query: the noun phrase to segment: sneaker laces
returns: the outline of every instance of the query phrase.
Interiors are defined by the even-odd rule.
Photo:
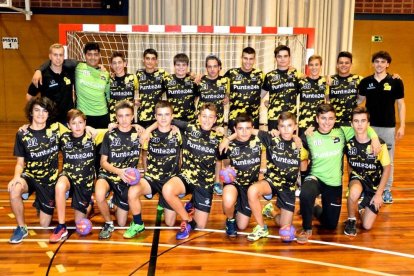
[[[65,226],[61,224],[57,224],[59,225],[55,227],[57,228],[54,229],[54,234],[60,233],[59,232],[60,230],[64,228],[65,228]]]
[[[186,221],[182,221],[180,227],[180,231],[182,232],[186,231],[187,227],[187,223],[188,224]]]

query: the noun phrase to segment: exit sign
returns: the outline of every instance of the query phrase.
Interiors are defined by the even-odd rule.
[[[3,49],[17,49],[19,48],[18,39],[17,37],[2,37]]]

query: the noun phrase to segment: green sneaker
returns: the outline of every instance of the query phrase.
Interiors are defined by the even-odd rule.
[[[273,219],[273,215],[272,213],[274,210],[273,204],[271,202],[267,204],[266,204],[262,210],[262,215],[266,217],[271,219],[272,217]]]
[[[135,224],[134,221],[132,221],[129,228],[126,231],[123,235],[124,238],[129,239],[133,238],[134,237],[138,234],[144,231],[145,229],[145,228],[144,224]]]
[[[112,233],[114,230],[114,225],[112,224],[105,223],[102,229],[99,234],[99,239],[109,239],[111,237]]]
[[[253,232],[248,235],[247,238],[250,241],[256,241],[261,238],[267,237],[268,235],[269,234],[267,225],[264,225],[264,227],[262,227],[259,225],[257,225],[253,230]]]

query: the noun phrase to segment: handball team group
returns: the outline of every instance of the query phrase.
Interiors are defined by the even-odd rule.
[[[223,65],[217,55],[208,55],[205,60],[206,75],[200,76],[189,72],[189,57],[182,52],[174,56],[174,73],[170,74],[157,66],[158,52],[152,48],[143,52],[143,68],[132,74],[126,72],[126,59],[123,52],[112,52],[109,71],[101,65],[100,46],[95,41],[84,45],[85,62],[64,59],[64,47],[59,43],[49,47],[49,59],[35,73],[27,93],[25,113],[29,123],[17,130],[14,151],[17,160],[13,178],[8,184],[11,205],[17,224],[9,243],[20,243],[28,234],[24,213],[24,200],[35,192],[34,204],[42,227],[49,227],[56,209],[58,223],[51,234],[49,242],[57,242],[67,237],[66,202],[70,197],[75,221],[81,234],[87,234],[91,229],[81,229],[82,225],[90,223],[87,219],[95,203],[104,222],[98,239],[109,239],[115,229],[114,218],[119,226],[126,226],[130,217],[130,225],[122,236],[128,240],[145,230],[142,214],[144,201],[158,194],[157,212],[163,212],[166,226],[175,226],[177,217],[182,221],[175,237],[179,240],[188,238],[192,231],[207,227],[214,192],[221,197],[226,236],[237,237],[237,231],[249,229],[251,215],[257,224],[246,238],[251,242],[267,236],[275,224],[282,241],[296,241],[304,245],[312,235],[312,221],[315,217],[324,229],[337,229],[341,211],[343,186],[347,186],[347,219],[344,225],[344,235],[356,236],[358,225],[367,230],[371,229],[383,203],[392,203],[393,164],[395,140],[404,137],[405,119],[404,86],[400,76],[386,72],[392,60],[388,52],[380,51],[372,55],[373,74],[365,78],[351,73],[352,53],[340,52],[337,59],[337,75],[321,76],[322,57],[313,54],[308,61],[307,76],[290,66],[290,48],[282,44],[274,49],[276,68],[266,74],[255,67],[256,50],[250,47],[244,48],[241,54],[241,66],[220,74]],[[267,95],[267,129],[259,124],[261,99]],[[297,232],[293,224],[296,196],[299,200],[302,229]],[[349,168],[349,183],[343,183],[343,165]],[[263,198],[269,201],[274,197],[276,209],[271,201],[263,207],[261,203]],[[64,163],[59,170],[59,151]],[[266,222],[265,217],[272,219],[269,228]],[[396,115],[400,117],[396,128]],[[230,112],[224,112],[227,104]]]

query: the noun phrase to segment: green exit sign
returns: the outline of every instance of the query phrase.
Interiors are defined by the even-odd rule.
[[[371,41],[374,42],[383,42],[383,37],[379,35],[374,35],[371,37]]]

